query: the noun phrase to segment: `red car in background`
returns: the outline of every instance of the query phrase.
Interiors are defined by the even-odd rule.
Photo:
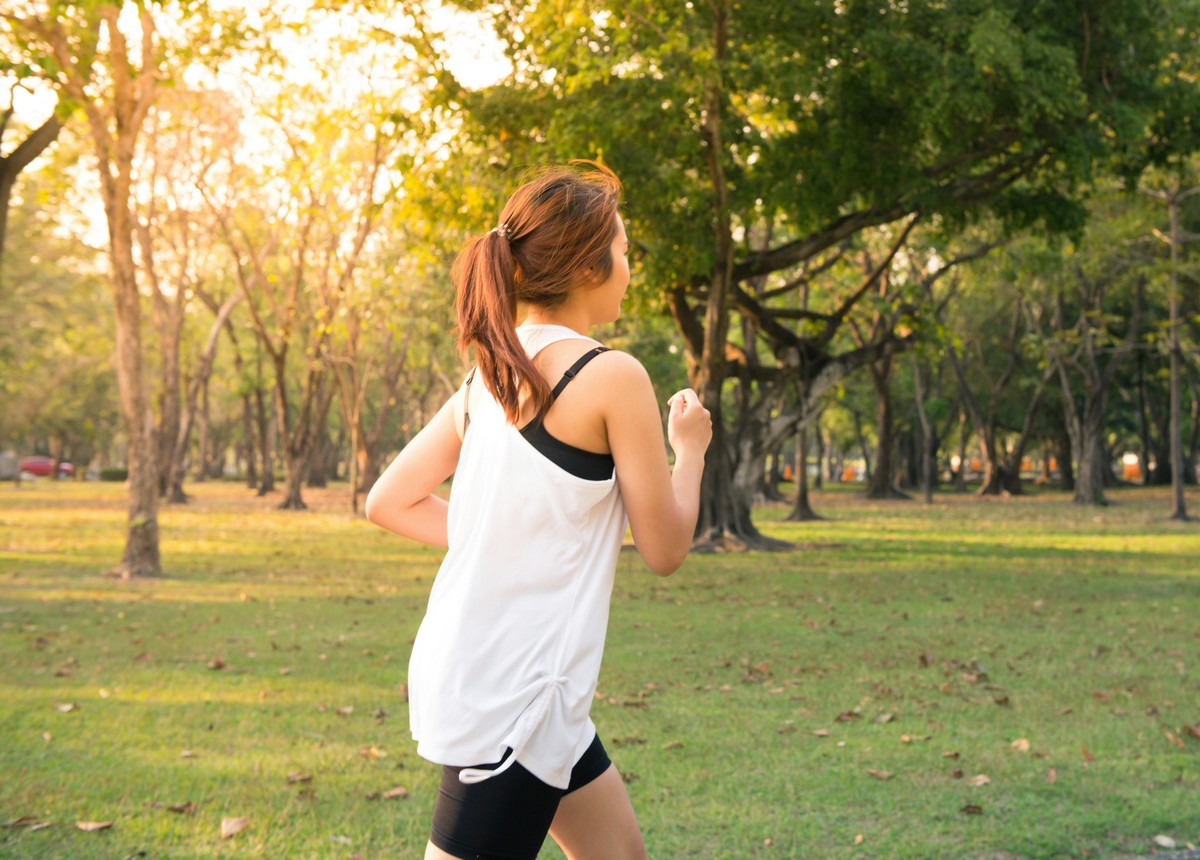
[[[19,463],[20,470],[38,476],[46,477],[51,475],[54,467],[54,459],[47,456],[36,455],[23,458]],[[58,477],[70,477],[75,475],[75,468],[71,463],[63,461],[58,464]]]

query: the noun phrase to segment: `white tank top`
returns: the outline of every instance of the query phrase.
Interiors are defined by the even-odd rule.
[[[449,501],[448,550],[433,585],[426,614],[415,640],[409,667],[410,720],[419,755],[436,763],[464,768],[459,780],[475,783],[501,772],[515,760],[548,785],[566,789],[572,768],[589,745],[596,730],[588,715],[598,681],[616,565],[627,522],[614,473],[607,481],[584,480],[565,471],[531,446],[482,384],[470,414]],[[584,337],[562,326],[523,326],[516,331],[531,358],[550,343]],[[499,761],[508,747],[514,753],[494,772],[471,766]]]

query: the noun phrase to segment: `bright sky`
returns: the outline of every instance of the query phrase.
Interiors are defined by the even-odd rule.
[[[285,61],[280,72],[258,73],[249,57],[226,62],[215,74],[197,67],[184,74],[184,80],[190,87],[222,89],[242,102],[246,121],[242,123],[243,149],[238,155],[250,164],[269,159],[278,146],[277,128],[263,118],[256,104],[265,104],[280,91],[282,81],[318,86],[326,95],[326,107],[356,99],[370,91],[386,98],[402,97],[401,106],[410,110],[418,108],[417,95],[405,77],[398,41],[395,53],[377,45],[355,56],[347,54],[345,46],[373,27],[402,36],[413,26],[410,18],[398,12],[383,16],[359,11],[345,14],[312,11],[313,0],[276,0],[272,8],[281,13],[288,28],[271,34]],[[507,74],[511,67],[490,27],[478,16],[439,5],[431,10],[432,27],[445,33],[446,64],[465,87],[484,87]],[[84,241],[95,247],[104,244],[107,233],[93,171],[81,168],[77,183]],[[17,119],[32,128],[47,119],[55,103],[53,90],[44,87],[33,91],[18,89],[12,95]],[[260,13],[271,0],[215,0],[233,4],[253,27],[262,23]],[[136,54],[139,31],[131,3],[119,23]],[[169,20],[161,20],[158,27],[168,37],[173,28]],[[403,103],[405,93],[410,93],[408,105]]]

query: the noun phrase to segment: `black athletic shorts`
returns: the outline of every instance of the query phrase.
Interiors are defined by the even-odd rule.
[[[433,845],[457,858],[465,860],[535,860],[545,840],[561,799],[598,778],[610,767],[611,762],[598,735],[573,768],[569,785],[565,790],[545,784],[517,762],[495,777],[473,784],[462,784],[458,777],[463,768],[444,766],[430,836]],[[510,749],[498,763],[477,766],[482,769],[495,770],[511,753]]]

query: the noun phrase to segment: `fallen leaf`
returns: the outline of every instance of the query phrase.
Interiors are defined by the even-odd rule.
[[[382,797],[386,799],[407,799],[409,795],[409,791],[404,786],[396,786],[382,793]]]
[[[20,816],[20,817],[6,821],[0,827],[7,828],[16,828],[29,826],[37,823],[38,818],[34,816]]]
[[[44,741],[49,742],[53,739],[53,735],[49,732],[44,732],[42,736]]]
[[[1200,739],[1200,722],[1193,725],[1185,726],[1183,730],[1185,734],[1193,738]]]
[[[952,779],[962,779],[965,773],[960,769],[954,769],[949,774]]]
[[[969,786],[976,787],[980,787],[991,783],[990,777],[984,774],[978,774],[965,780],[965,783]]]
[[[194,813],[196,809],[196,803],[189,801],[184,803],[171,804],[164,807],[169,811],[182,814],[190,814]]]
[[[221,824],[220,831],[222,839],[228,839],[245,830],[249,825],[250,819],[246,817],[228,817],[222,819]]]
[[[676,740],[665,743],[662,747],[663,750],[669,750],[682,748],[685,745],[680,741]]]
[[[1173,849],[1177,846],[1175,840],[1168,836],[1164,835],[1155,835],[1152,840],[1156,845],[1165,849]]]
[[[366,758],[381,758],[387,755],[386,751],[381,749],[374,745],[373,745],[368,748],[363,748],[358,751],[359,755]]]
[[[224,669],[227,665],[223,659],[223,658],[218,655],[213,657],[207,664],[207,668],[214,671]]]
[[[941,755],[945,758],[953,759],[957,759],[960,757],[960,753],[956,751],[943,751]]]
[[[114,825],[112,821],[103,822],[87,821],[77,821],[75,825],[77,829],[87,832],[91,832],[109,829]]]
[[[981,815],[983,812],[983,808],[976,804],[967,804],[959,810],[962,812],[969,815]]]
[[[1090,763],[1095,762],[1095,758],[1085,747],[1081,747],[1080,750],[1083,758],[1085,762]]]
[[[189,750],[183,750],[180,754],[182,758],[195,758],[199,756],[196,752]]]
[[[894,715],[891,713],[884,713],[879,715],[874,718],[874,723],[879,724],[884,724],[890,722],[894,719]]]
[[[1010,747],[1016,751],[1025,752],[1029,751],[1030,747],[1030,741],[1026,738],[1019,738],[1011,742]]]
[[[996,705],[1004,707],[1005,706],[1009,706],[1011,703],[1010,697],[1006,695],[994,700]]]
[[[1046,780],[1047,784],[1055,784],[1057,777],[1057,772],[1055,767],[1052,766],[1048,768],[1046,775]]]
[[[1181,749],[1185,749],[1186,746],[1182,739],[1170,732],[1164,732],[1165,736],[1171,744]]]
[[[861,845],[864,840],[863,834],[855,834],[853,845]]]
[[[847,722],[861,718],[859,714],[849,710],[839,713],[835,719],[839,722]]]
[[[299,771],[291,771],[286,776],[287,782],[290,784],[304,783],[309,782],[313,779],[312,774]]]
[[[345,717],[350,716],[354,710],[354,706],[345,706],[337,709],[336,711],[336,715]]]
[[[78,705],[74,703],[58,703],[53,706],[55,710],[63,713],[67,713],[75,711],[79,709]]]
[[[830,734],[830,730],[826,729],[818,729],[812,731],[812,735],[818,737],[828,737]]]
[[[871,776],[879,780],[884,781],[891,779],[895,774],[889,771],[873,769],[867,769],[867,773]]]

